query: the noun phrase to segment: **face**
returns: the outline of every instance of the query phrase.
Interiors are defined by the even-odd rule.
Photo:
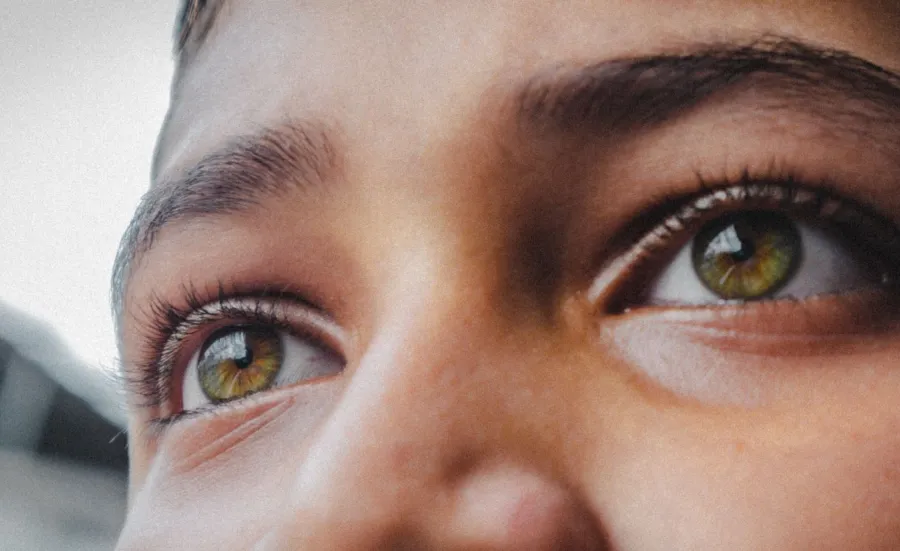
[[[313,2],[242,0],[206,8],[184,49],[157,154],[154,183],[125,239],[120,262],[120,342],[130,394],[131,505],[120,549],[622,549],[895,549],[900,547],[900,83],[900,8],[891,2],[654,1],[528,2]]]

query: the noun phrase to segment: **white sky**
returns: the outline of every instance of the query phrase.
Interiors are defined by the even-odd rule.
[[[26,2],[7,2],[0,17],[0,145],[0,303],[7,303],[54,326],[74,353],[87,365],[112,366],[116,354],[108,296],[109,278],[117,242],[149,180],[150,159],[156,135],[166,109],[171,71],[171,36],[179,0],[30,0]]]

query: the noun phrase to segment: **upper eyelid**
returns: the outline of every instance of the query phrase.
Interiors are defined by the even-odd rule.
[[[808,178],[801,176],[799,167],[788,166],[779,168],[773,162],[767,169],[751,171],[748,167],[736,175],[705,175],[695,171],[694,177],[696,184],[693,188],[676,194],[666,193],[643,203],[623,218],[625,222],[611,229],[610,246],[601,251],[601,260],[630,247],[655,230],[660,229],[663,224],[679,216],[694,201],[705,197],[735,204],[743,200],[749,188],[755,196],[774,201],[787,200],[786,205],[826,208],[826,201],[846,212],[852,211],[861,216],[860,221],[874,223],[898,242],[890,248],[900,248],[900,213],[892,214],[875,208],[851,186],[820,178]]]
[[[876,234],[889,239],[882,248],[900,253],[900,228],[882,215],[850,198],[840,197],[832,191],[831,186],[811,186],[791,177],[783,181],[755,182],[748,176],[744,176],[744,183],[712,188],[703,196],[684,205],[666,219],[664,223],[672,219],[688,220],[693,228],[707,218],[709,214],[718,215],[725,209],[739,209],[746,204],[758,208],[787,208],[793,210],[795,214],[815,219],[824,220],[837,225],[855,227],[857,232]]]
[[[263,308],[263,306],[274,306],[278,304],[260,299],[236,298],[225,300],[219,300],[204,306],[188,315],[180,325],[174,328],[163,349],[163,357],[171,357],[182,344],[198,333],[211,330],[211,325],[226,322],[246,322],[270,325],[283,329],[287,328],[283,315],[274,308]],[[253,308],[247,308],[248,303]]]

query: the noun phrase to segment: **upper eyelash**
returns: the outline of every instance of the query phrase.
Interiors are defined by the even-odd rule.
[[[201,290],[192,284],[183,285],[182,291],[184,306],[176,306],[154,294],[142,310],[142,317],[146,323],[142,340],[146,343],[138,361],[131,370],[126,370],[124,381],[128,394],[142,399],[138,406],[148,408],[161,407],[171,396],[171,385],[177,354],[182,343],[213,322],[222,321],[232,321],[236,323],[259,324],[291,331],[291,323],[278,305],[286,301],[311,305],[286,287],[273,291],[270,286],[258,291],[240,290],[234,285],[227,285],[219,281],[215,290]]]
[[[775,179],[753,179],[746,170],[737,183],[726,183],[713,187],[700,180],[708,192],[682,206],[673,216],[687,223],[703,220],[708,212],[716,212],[716,207],[723,204],[729,207],[743,203],[757,202],[770,207],[788,207],[801,214],[843,226],[865,226],[869,233],[877,233],[891,240],[880,248],[900,252],[900,229],[872,209],[850,199],[840,197],[830,184],[820,183],[811,186],[806,184],[792,175]],[[865,233],[857,229],[856,233]]]
[[[900,249],[900,229],[884,215],[858,201],[846,197],[833,182],[821,180],[809,181],[790,171],[769,170],[760,174],[752,174],[749,169],[744,169],[737,178],[731,175],[713,179],[696,172],[697,189],[694,193],[675,195],[664,195],[655,205],[645,209],[637,217],[625,240],[629,243],[638,243],[655,231],[664,233],[664,225],[679,221],[686,226],[704,219],[705,213],[716,212],[713,207],[697,208],[697,202],[717,194],[731,194],[727,199],[731,206],[756,200],[769,200],[772,207],[787,207],[803,210],[807,214],[836,223],[850,225],[853,221],[876,226],[878,230],[890,235],[893,242],[887,249]],[[821,212],[827,207],[832,208],[832,212]],[[696,216],[690,214],[691,209],[697,211]],[[852,216],[854,220],[846,220]]]

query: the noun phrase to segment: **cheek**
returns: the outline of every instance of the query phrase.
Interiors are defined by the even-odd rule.
[[[625,458],[612,472],[613,486],[605,488],[604,500],[615,504],[609,530],[621,537],[616,542],[624,548],[663,549],[900,549],[900,425],[900,411],[890,411],[899,394],[893,391],[892,402],[885,402],[889,395],[873,396],[870,404],[830,404],[804,411],[708,414],[700,412],[676,416],[646,427]]]
[[[226,542],[235,549],[249,549],[263,536],[283,499],[283,493],[278,483],[291,473],[280,472],[287,469],[287,463],[266,462],[268,455],[248,441],[240,452],[194,470],[190,474],[174,475],[157,468],[148,476],[144,491],[135,496],[120,541],[120,549],[181,549],[188,541],[192,549],[219,549]]]
[[[290,496],[291,487],[321,420],[333,403],[340,390],[336,384],[292,388],[284,392],[263,396],[259,402],[210,419],[185,419],[170,428],[156,445],[157,452],[146,475],[140,478],[133,470],[132,476],[142,481],[134,490],[130,509],[120,541],[120,549],[179,549],[187,542],[195,549],[220,549],[227,541],[227,548],[250,549],[269,531],[281,514]]]

